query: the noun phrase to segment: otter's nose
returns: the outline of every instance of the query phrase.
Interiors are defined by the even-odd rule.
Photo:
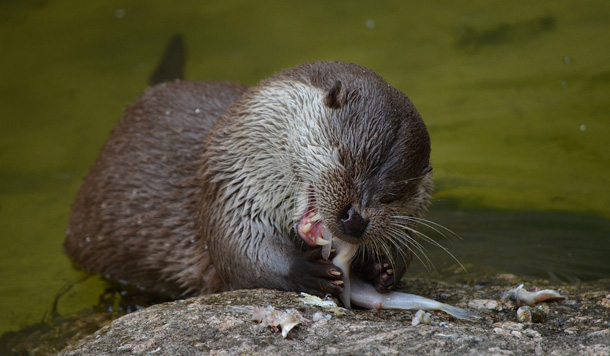
[[[348,235],[356,237],[360,237],[364,232],[369,222],[365,220],[354,207],[355,206],[351,206],[340,216],[340,220],[343,227],[344,232]]]

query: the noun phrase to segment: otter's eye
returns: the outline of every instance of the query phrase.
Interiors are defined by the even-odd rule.
[[[389,204],[394,202],[400,199],[404,196],[404,192],[403,189],[399,189],[402,187],[397,186],[384,193],[380,199],[381,204]]]
[[[398,198],[395,194],[391,193],[386,193],[385,195],[381,197],[380,202],[383,204],[389,204],[394,202],[399,199]]]

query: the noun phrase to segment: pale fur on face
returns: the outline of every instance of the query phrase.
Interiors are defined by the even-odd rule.
[[[245,158],[246,162],[242,162],[239,174],[245,179],[243,186],[258,188],[246,191],[253,194],[243,198],[254,201],[253,207],[267,221],[280,225],[281,229],[285,234],[299,220],[306,208],[308,200],[308,187],[316,183],[321,170],[341,167],[336,146],[332,147],[328,139],[327,126],[332,110],[323,104],[325,94],[323,90],[295,81],[275,81],[263,87],[253,95],[250,101],[255,104],[250,106],[247,114],[242,118],[246,125],[244,134],[250,143],[236,149],[245,149],[244,155],[234,155]],[[284,209],[267,209],[283,205]],[[256,147],[257,151],[246,152],[252,147]],[[230,196],[231,189],[224,191]]]
[[[233,139],[215,142],[209,147],[225,154],[209,153],[210,163],[218,168],[211,177],[213,181],[222,181],[226,183],[218,198],[224,202],[224,219],[228,219],[233,227],[242,226],[234,231],[243,235],[243,251],[253,251],[245,246],[255,240],[249,237],[260,233],[259,227],[265,236],[287,236],[310,207],[311,195],[315,195],[316,205],[330,231],[339,234],[338,215],[345,206],[354,205],[371,221],[365,237],[370,241],[376,240],[378,244],[387,244],[387,229],[393,215],[421,217],[429,201],[432,184],[430,173],[415,178],[420,181],[407,197],[391,204],[381,204],[378,196],[363,207],[360,187],[353,186],[359,178],[353,174],[367,175],[377,163],[368,162],[369,158],[356,156],[361,149],[383,149],[390,138],[387,126],[369,123],[369,119],[385,123],[384,113],[374,112],[377,116],[363,114],[361,124],[338,130],[337,117],[348,117],[354,113],[351,108],[337,110],[326,105],[324,101],[329,92],[300,80],[277,78],[257,87],[248,94],[245,105],[230,114],[236,120],[235,125],[226,128]],[[343,164],[347,160],[340,154],[348,154],[352,167],[349,171]],[[364,169],[354,173],[354,164]],[[406,182],[414,177],[399,177]],[[357,100],[369,100],[365,97]],[[376,93],[372,88],[371,95]]]
[[[243,183],[238,192],[228,187],[225,193],[227,198],[234,194],[238,194],[238,201],[253,201],[251,209],[262,218],[275,224],[280,224],[283,232],[288,231],[296,221],[300,219],[308,204],[309,187],[316,186],[322,174],[329,171],[344,171],[337,146],[330,137],[330,122],[335,110],[324,105],[325,91],[299,81],[277,80],[268,83],[255,92],[248,101],[250,105],[242,117],[242,135],[244,140],[230,149],[236,162],[225,162],[234,167],[241,167],[231,176],[242,177]],[[431,183],[427,177],[416,194],[423,201],[427,201]],[[284,205],[284,209],[273,209],[280,205]],[[244,187],[257,187],[254,189],[244,189]],[[240,182],[240,178],[231,180]],[[414,207],[418,211],[422,207]],[[409,211],[410,215],[416,211]]]

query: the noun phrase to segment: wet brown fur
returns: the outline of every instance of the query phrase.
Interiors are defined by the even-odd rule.
[[[348,204],[354,204],[370,217],[380,214],[378,231],[389,214],[405,204],[409,215],[420,216],[428,205],[431,182],[427,170],[424,179],[419,175],[429,167],[429,138],[419,115],[408,99],[371,71],[363,67],[337,62],[316,62],[285,71],[249,90],[239,84],[177,81],[152,87],[129,108],[114,129],[78,193],[74,204],[65,246],[66,252],[79,266],[110,278],[175,297],[240,288],[264,287],[291,290],[303,289],[290,278],[292,262],[305,248],[292,228],[293,221],[276,221],[298,206],[296,197],[288,195],[274,206],[262,199],[260,204],[253,198],[263,194],[261,186],[245,186],[240,181],[248,177],[228,175],[234,165],[248,166],[250,161],[234,160],[242,148],[254,152],[265,149],[264,145],[276,145],[274,136],[265,142],[265,132],[257,142],[258,127],[244,129],[260,89],[279,81],[292,81],[306,84],[327,92],[324,103],[338,121],[329,124],[329,130],[342,137],[348,129],[354,142],[339,142],[337,149],[345,171],[328,170],[321,174],[319,184],[337,185],[335,175],[351,181],[352,186],[329,189],[316,188],[315,194],[325,201],[335,200],[336,204],[319,207],[334,235],[341,236],[341,230],[331,219]],[[407,257],[396,272],[398,278],[403,274],[411,256],[407,250]],[[299,166],[295,156],[295,161],[278,159],[276,165]],[[271,151],[282,152],[285,147],[271,147]],[[242,136],[245,143],[231,146]],[[236,182],[239,190],[231,190]],[[414,182],[397,184],[408,179]]]
[[[217,119],[244,91],[245,87],[232,83],[201,83],[176,81],[152,87],[132,105],[126,109],[124,117],[119,121],[103,148],[97,161],[84,181],[74,203],[65,248],[67,253],[81,266],[110,278],[128,282],[145,289],[177,296],[185,291],[185,286],[194,291],[212,292],[203,276],[213,274],[209,256],[199,235],[196,220],[201,187],[198,177],[200,167],[198,163],[207,133]]]

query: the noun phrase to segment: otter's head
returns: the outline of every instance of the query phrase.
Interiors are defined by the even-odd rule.
[[[291,91],[295,93],[291,102],[298,114],[286,119],[285,125],[289,127],[286,145],[291,157],[292,180],[298,192],[293,219],[297,232],[304,241],[313,246],[318,245],[326,228],[335,237],[351,243],[376,246],[376,250],[409,244],[408,240],[417,218],[423,214],[429,203],[432,188],[429,135],[419,114],[409,99],[370,70],[358,65],[334,62],[316,62],[280,74],[279,79],[290,82]]]
[[[247,237],[257,234],[252,228],[281,236],[291,232],[311,246],[318,245],[325,231],[342,240],[355,244],[374,247],[377,251],[408,244],[416,218],[422,215],[429,203],[432,186],[430,162],[430,140],[425,126],[419,114],[409,99],[370,70],[357,65],[338,62],[315,62],[282,72],[251,88],[219,121],[209,140],[206,156],[206,180],[219,185],[218,190],[209,189],[215,200],[223,204],[223,213],[209,213],[220,218],[206,225],[210,226],[229,222],[233,230]],[[240,225],[244,217],[261,223]]]

